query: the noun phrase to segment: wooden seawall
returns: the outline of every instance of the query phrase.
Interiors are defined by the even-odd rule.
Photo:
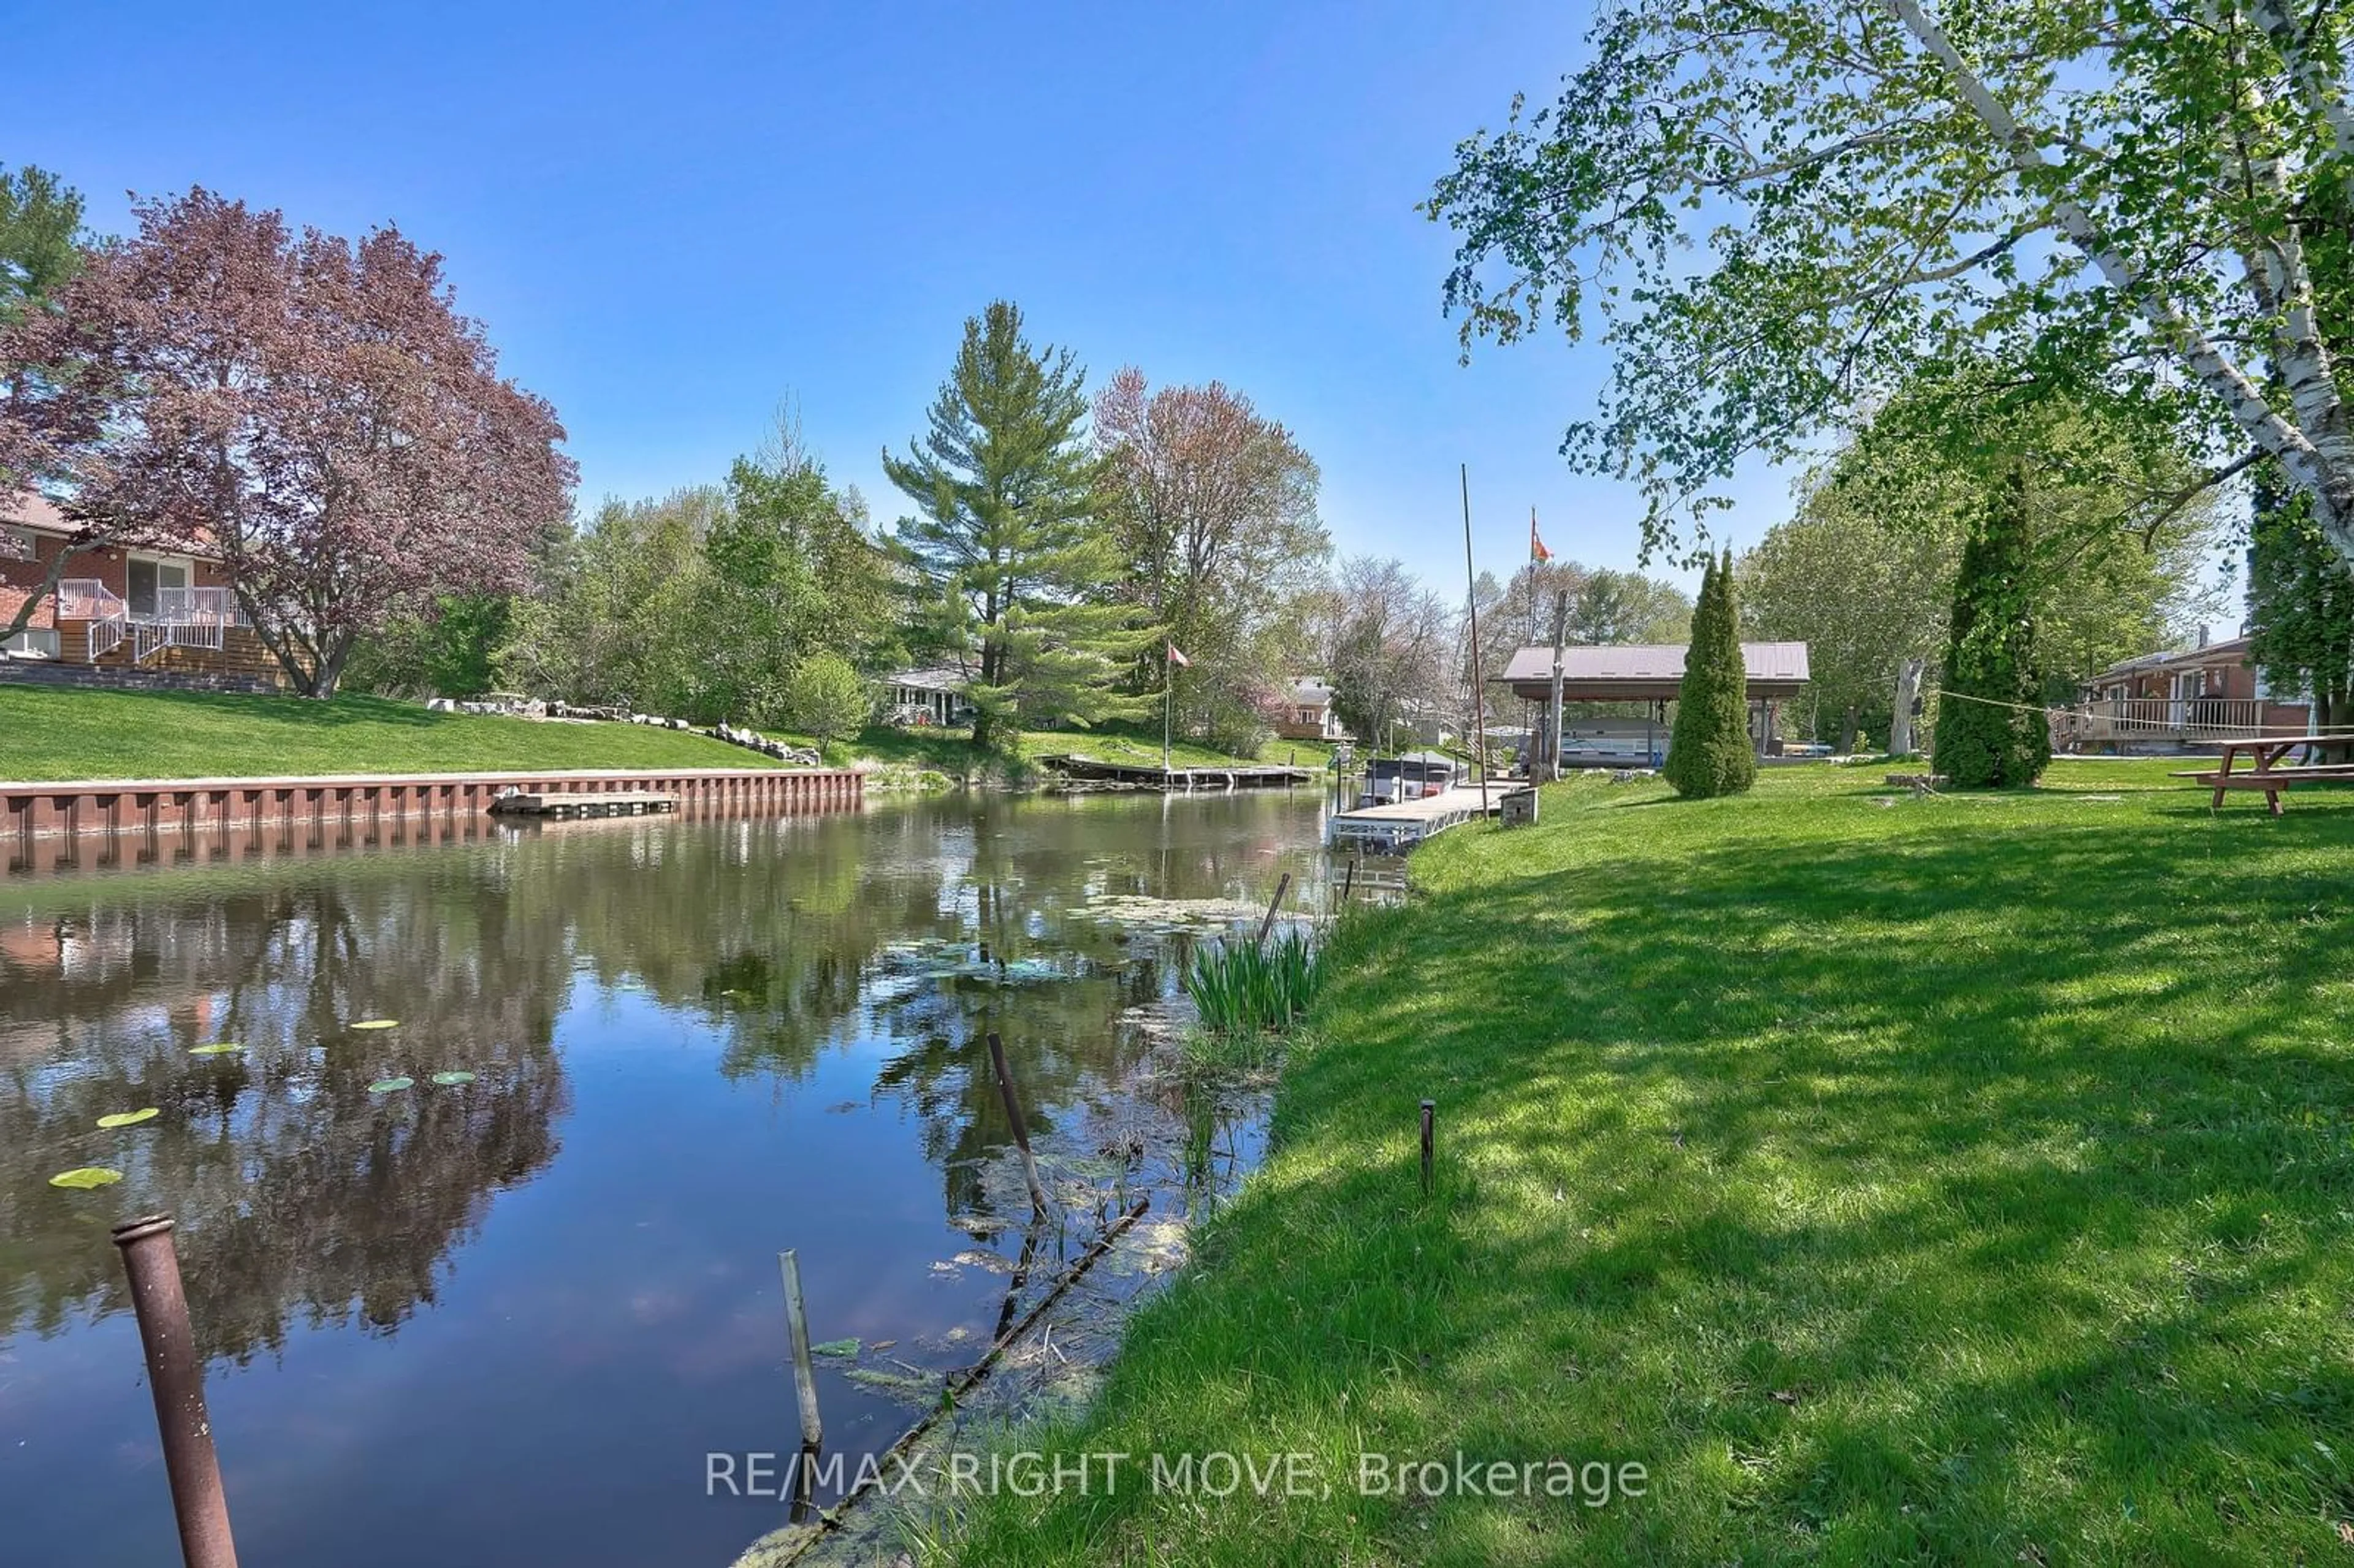
[[[97,833],[234,832],[272,824],[329,823],[366,827],[423,816],[482,816],[504,788],[535,792],[657,792],[677,797],[683,815],[801,813],[855,809],[863,803],[863,775],[848,769],[709,769],[663,771],[619,770],[30,782],[0,782],[0,849],[27,853],[35,840]]]

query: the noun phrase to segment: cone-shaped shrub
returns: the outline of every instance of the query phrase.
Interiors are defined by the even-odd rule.
[[[1966,545],[1956,583],[1933,753],[1933,767],[1960,788],[2000,788],[2031,785],[2050,762],[2050,726],[2041,705],[2041,680],[2035,651],[2028,493],[2023,471],[2014,470],[1991,495],[1987,513]]]
[[[1697,600],[1670,743],[1661,771],[1679,794],[1689,797],[1709,797],[1744,792],[1755,783],[1755,759],[1747,723],[1746,673],[1739,640],[1730,548],[1720,561],[1710,560]]]

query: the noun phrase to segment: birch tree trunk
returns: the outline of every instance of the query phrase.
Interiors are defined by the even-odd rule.
[[[1888,748],[1891,755],[1899,756],[1914,751],[1913,706],[1918,699],[1925,669],[1925,660],[1917,656],[1904,660],[1896,678],[1893,710]]]

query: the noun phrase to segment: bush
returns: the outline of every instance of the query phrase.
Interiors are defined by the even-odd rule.
[[[814,736],[822,747],[864,727],[872,710],[873,696],[865,682],[844,658],[832,652],[821,652],[805,659],[792,673],[786,687],[787,720],[795,727]]]
[[[1677,715],[1662,774],[1681,796],[1702,798],[1746,792],[1755,782],[1755,757],[1749,731],[1745,663],[1740,648],[1730,548],[1720,561],[1709,562],[1693,615],[1691,636],[1679,693]]]

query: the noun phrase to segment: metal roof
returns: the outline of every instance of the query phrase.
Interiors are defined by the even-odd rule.
[[[965,671],[955,666],[937,666],[926,668],[903,670],[887,675],[882,683],[884,686],[957,694],[964,693],[970,678]]]
[[[1681,644],[1573,645],[1563,650],[1564,692],[1568,700],[1616,700],[1673,695],[1683,673],[1688,646]],[[1809,678],[1808,646],[1805,641],[1742,642],[1749,694],[1755,698],[1795,695]],[[1512,656],[1500,680],[1525,697],[1549,694],[1553,651],[1549,645],[1522,647]]]

